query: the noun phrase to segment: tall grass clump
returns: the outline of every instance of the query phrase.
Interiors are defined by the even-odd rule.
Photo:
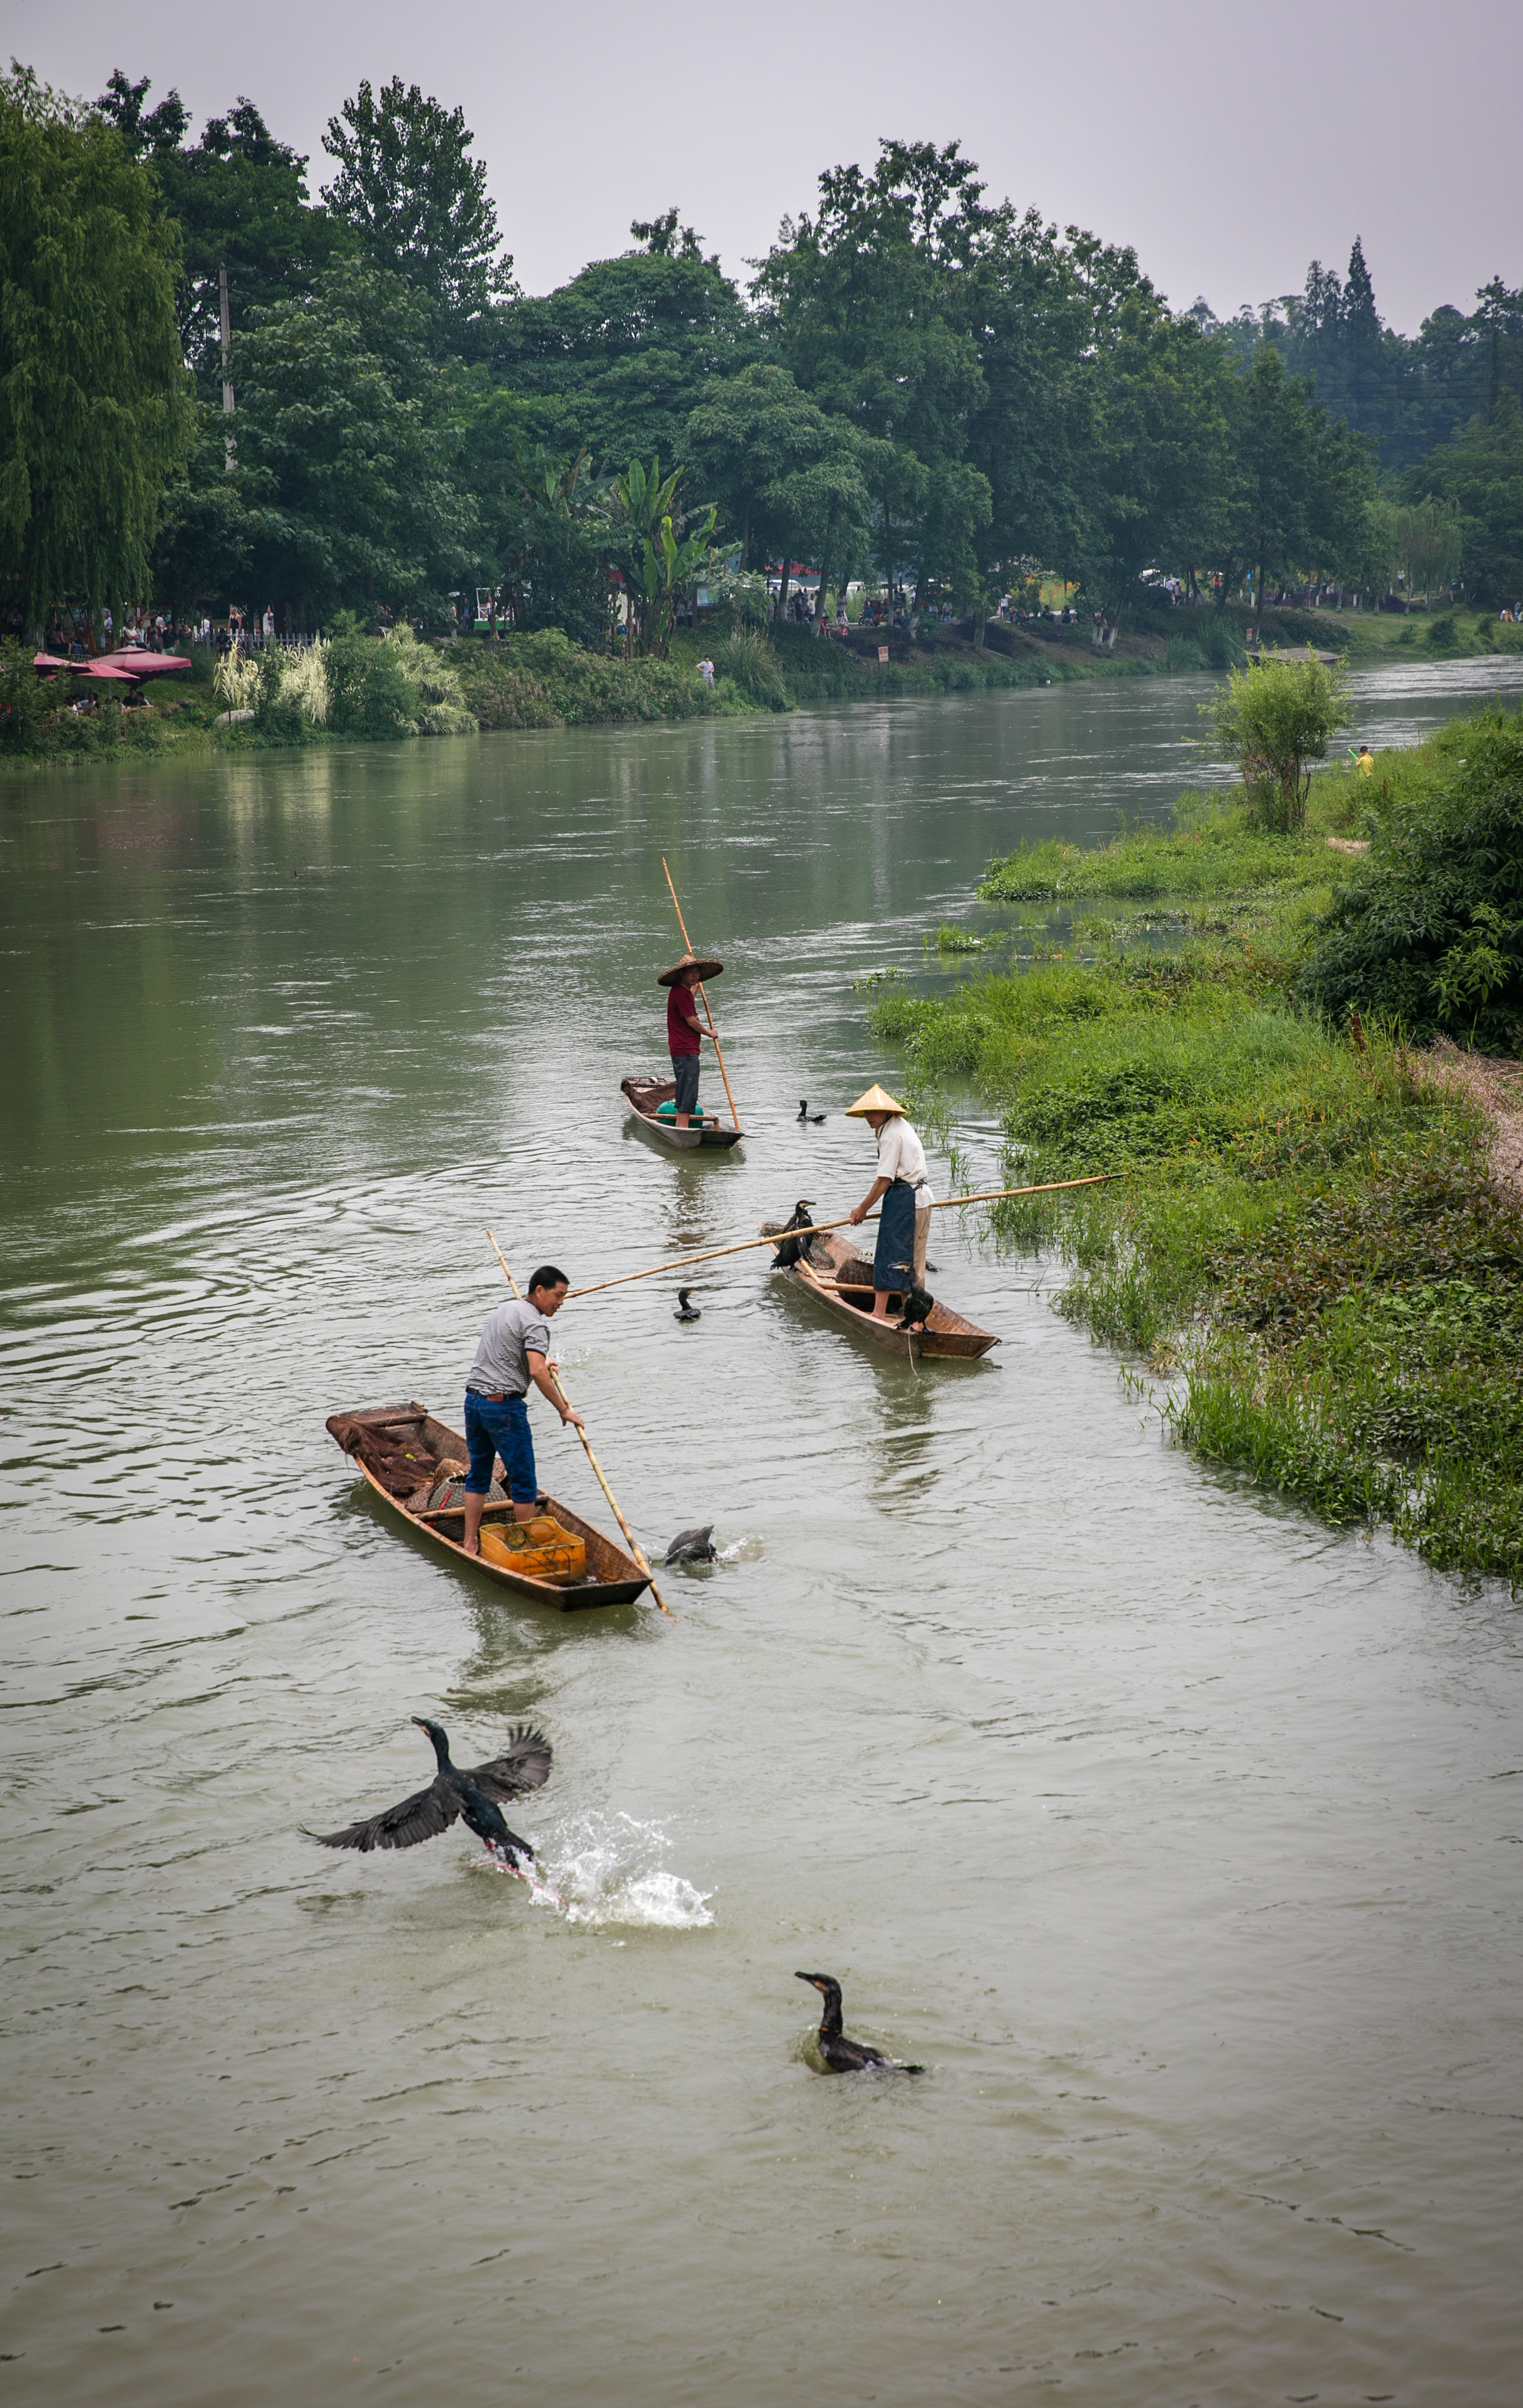
[[[777,712],[790,708],[787,688],[774,648],[757,628],[740,627],[715,645],[712,655],[716,675],[727,679],[753,701]]]

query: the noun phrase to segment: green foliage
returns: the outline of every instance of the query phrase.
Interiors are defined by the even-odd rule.
[[[152,180],[110,128],[48,92],[27,69],[0,79],[0,577],[29,620],[40,624],[50,608],[65,600],[119,607],[143,591],[165,486],[188,445],[191,414],[174,314],[175,237],[154,215]]]
[[[1232,457],[1211,560],[1223,577],[1222,595],[1251,567],[1257,597],[1303,567],[1352,565],[1359,555],[1375,485],[1369,452],[1345,426],[1331,421],[1315,397],[1312,384],[1286,375],[1278,350],[1265,347],[1226,389]]]
[[[712,652],[716,675],[728,680],[743,694],[758,705],[779,712],[789,708],[788,691],[774,646],[755,628],[740,628],[715,643]]]
[[[234,371],[239,396],[235,474],[224,472],[220,419],[208,423],[188,485],[176,497],[160,558],[161,573],[178,601],[204,593],[285,596],[308,624],[325,621],[345,602],[366,597],[438,612],[446,591],[475,566],[481,540],[474,509],[454,480],[458,438],[450,418],[450,383],[427,354],[425,307],[400,280],[348,262],[320,276],[311,300],[255,312],[252,328],[234,339]]]
[[[611,534],[610,480],[591,475],[586,447],[572,456],[557,453],[531,437],[532,414],[500,388],[473,389],[462,423],[460,474],[478,497],[482,533],[511,623],[521,632],[554,627],[582,642],[599,645],[610,633],[614,595],[608,573],[614,546]]]
[[[725,533],[738,541],[742,570],[749,566],[758,541],[765,554],[777,548],[790,559],[800,552],[824,564],[826,573],[843,579],[860,566],[869,538],[872,504],[866,479],[878,450],[841,418],[829,416],[801,392],[788,370],[773,363],[756,363],[733,379],[713,380],[684,426],[681,448],[695,491],[725,511]]]
[[[376,639],[364,632],[351,614],[342,614],[324,651],[329,724],[338,734],[386,740],[420,734],[460,734],[475,731],[476,718],[465,702],[460,676],[432,647],[420,644],[409,626]]]
[[[978,978],[946,999],[891,994],[871,1011],[874,1031],[905,1046],[911,1087],[930,1108],[950,1081],[969,1081],[1004,1114],[1010,1182],[1122,1172],[1115,1183],[1075,1198],[1034,1198],[998,1207],[994,1223],[1008,1243],[1058,1244],[1074,1269],[1059,1308],[1104,1340],[1142,1353],[1175,1378],[1165,1413],[1177,1437],[1336,1520],[1382,1519],[1438,1567],[1523,1579],[1523,1403],[1516,1370],[1523,1327],[1523,1217],[1487,1184],[1483,1128],[1473,1109],[1416,1076],[1411,1059],[1367,1022],[1364,1053],[1291,1003],[1286,990],[1305,939],[1299,896],[1259,894],[1232,934],[1191,936],[1171,955],[1114,949],[1096,961],[1043,959],[1014,975]],[[1235,843],[1247,857],[1278,841],[1250,836],[1237,817]],[[1140,837],[1109,851],[1152,850]]]
[[[1489,419],[1473,422],[1452,443],[1433,454],[1407,479],[1410,493],[1430,496],[1458,516],[1468,589],[1480,599],[1515,605],[1523,594],[1523,410],[1512,394],[1501,394]]]
[[[1263,827],[1281,834],[1299,835],[1304,827],[1312,762],[1325,758],[1331,735],[1348,722],[1347,677],[1341,666],[1330,668],[1315,658],[1302,662],[1269,660],[1228,673],[1227,684],[1214,702],[1200,706],[1213,723],[1214,747],[1236,757],[1254,819]]]
[[[1181,908],[1315,891],[1326,887],[1347,865],[1329,853],[1322,838],[1284,838],[1250,826],[1244,809],[1220,809],[1213,803],[1199,824],[1127,835],[1099,849],[1083,849],[1050,838],[1025,842],[991,866],[975,891],[984,902],[1059,901],[1085,898],[1156,903],[1171,899]]]
[[[407,279],[427,296],[450,349],[468,343],[496,297],[512,294],[511,258],[497,256],[500,238],[484,162],[467,156],[473,139],[459,108],[452,110],[395,77],[377,98],[367,79],[325,128],[323,145],[338,170],[323,195],[333,210],[352,228],[373,267]]]
[[[707,560],[717,510],[711,506],[701,524],[690,535],[677,500],[685,472],[680,467],[663,480],[657,458],[653,458],[648,471],[638,459],[613,483],[615,511],[629,534],[624,555],[625,573],[635,615],[632,628],[642,654],[666,659],[679,597],[693,587]]]
[[[1384,797],[1373,824],[1373,848],[1358,879],[1323,917],[1298,986],[1305,1000],[1336,1022],[1357,1009],[1423,1039],[1441,1031],[1493,1053],[1523,1051],[1523,717],[1496,713],[1467,725],[1466,751],[1437,793],[1415,802]]]
[[[180,232],[183,274],[176,294],[181,345],[209,405],[221,399],[220,269],[226,267],[233,324],[244,326],[252,309],[308,295],[318,274],[352,246],[348,229],[306,196],[305,159],[272,136],[257,107],[244,97],[225,116],[209,119],[198,142],[187,145],[188,113],[175,90],[151,111],[144,109],[149,79],[134,83],[118,68],[95,106],[117,129],[128,151],[149,164],[161,214]]]
[[[555,630],[512,637],[498,644],[461,644],[454,661],[465,700],[482,728],[546,727],[603,722],[651,722],[706,715],[715,707],[705,682],[692,669],[675,663],[639,659],[629,662],[586,652]]]
[[[633,252],[588,265],[570,283],[547,296],[516,298],[498,313],[494,334],[494,366],[517,396],[554,410],[554,440],[565,449],[589,445],[592,466],[600,470],[641,455],[677,456],[684,424],[712,380],[733,375],[757,353],[757,335],[734,286],[711,263],[686,252]]]

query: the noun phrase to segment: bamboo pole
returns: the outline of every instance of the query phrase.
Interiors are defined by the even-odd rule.
[[[583,1426],[579,1423],[574,1425],[588,1459],[636,1560],[648,1578],[652,1594],[661,1611],[670,1616],[671,1612],[656,1585],[652,1569],[627,1524],[609,1484]],[[488,1228],[486,1232],[516,1300],[520,1298],[520,1290],[494,1234]],[[569,1404],[555,1368],[552,1366],[550,1371],[552,1382],[564,1403]]]
[[[709,1022],[709,1032],[714,1044],[722,1077],[732,1115],[732,1125],[740,1130],[739,1115],[730,1088],[721,1047],[712,1025],[712,1014],[701,980],[697,984],[697,992],[700,996]],[[665,855],[662,864],[678,918],[685,950],[691,954],[693,950]]]
[[[780,1230],[770,1236],[754,1239],[625,1274],[568,1293],[569,1297],[583,1297],[623,1283],[638,1281],[763,1246],[776,1247],[783,1237],[803,1237],[828,1232],[849,1225],[850,1214],[830,1222],[805,1228]],[[1082,1179],[955,1197],[933,1203],[928,1210],[952,1209],[981,1202],[1065,1191],[1110,1182],[1125,1173],[1095,1174]]]

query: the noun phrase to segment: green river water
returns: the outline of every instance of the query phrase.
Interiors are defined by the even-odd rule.
[[[1504,1592],[1438,1578],[1380,1538],[1339,1534],[1170,1448],[1089,1340],[1050,1311],[1054,1265],[1004,1260],[939,1214],[933,1286],[1003,1339],[975,1366],[885,1361],[744,1254],[698,1274],[699,1324],[678,1327],[670,1278],[567,1306],[554,1329],[567,1383],[643,1542],[711,1519],[722,1562],[664,1580],[674,1611],[570,1616],[523,1604],[395,1532],[323,1432],[329,1412],[417,1396],[454,1423],[481,1322],[502,1293],[486,1224],[521,1272],[548,1254],[581,1282],[749,1234],[800,1196],[842,1211],[870,1182],[871,1140],[841,1107],[898,1065],[872,1045],[852,979],[921,955],[994,852],[1038,832],[1094,842],[1188,783],[1200,682],[1153,681],[671,728],[537,735],[9,781],[0,795],[5,1030],[3,1635],[7,1750],[7,2391],[16,2401],[184,2408],[533,2399],[556,2408],[991,2403],[1051,2397],[1145,2408],[1304,2401],[1507,2408],[1518,2398],[1523,1631]],[[530,1716],[555,1745],[550,1785],[511,1812],[571,1912],[481,1870],[463,1832],[403,1856],[333,1856],[302,1837],[396,1799],[431,1770],[412,1713],[437,1713],[469,1763]],[[664,1060],[659,969],[681,950],[658,865],[668,853],[696,942],[726,961],[712,994],[748,1140],[737,1156],[671,1160],[625,1125],[618,1080]],[[1365,677],[1355,736],[1400,741],[1498,686],[1491,663]],[[922,2079],[820,2076],[800,1967],[842,1980],[849,2030],[927,2066]],[[610,1521],[583,1459],[535,1403],[541,1478],[594,1520]],[[959,1137],[980,1176],[997,1166],[997,1130],[972,1110]]]

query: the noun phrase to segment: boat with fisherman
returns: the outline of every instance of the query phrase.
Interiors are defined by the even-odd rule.
[[[537,1602],[569,1612],[630,1604],[652,1584],[649,1570],[559,1500],[541,1493],[539,1511],[571,1545],[565,1547],[529,1525],[538,1544],[525,1553],[537,1570],[521,1570],[513,1564],[511,1541],[523,1536],[523,1525],[515,1531],[512,1504],[500,1490],[482,1510],[481,1555],[467,1555],[462,1543],[465,1519],[463,1482],[468,1466],[468,1441],[416,1399],[405,1404],[333,1414],[325,1426],[380,1499],[414,1534],[503,1586]]]
[[[621,1081],[621,1091],[640,1129],[668,1150],[676,1152],[733,1148],[745,1134],[738,1125],[722,1122],[717,1115],[696,1111],[684,1126],[676,1118],[676,1082],[632,1074]]]
[[[858,1254],[849,1239],[830,1232],[816,1232],[795,1263],[776,1272],[821,1306],[835,1320],[865,1336],[881,1347],[910,1361],[923,1357],[977,1359],[1001,1341],[999,1337],[936,1299],[922,1329],[900,1327],[895,1316],[903,1312],[904,1292],[889,1291],[889,1318],[874,1318],[873,1262]],[[782,1224],[763,1230],[766,1236],[782,1235]]]

